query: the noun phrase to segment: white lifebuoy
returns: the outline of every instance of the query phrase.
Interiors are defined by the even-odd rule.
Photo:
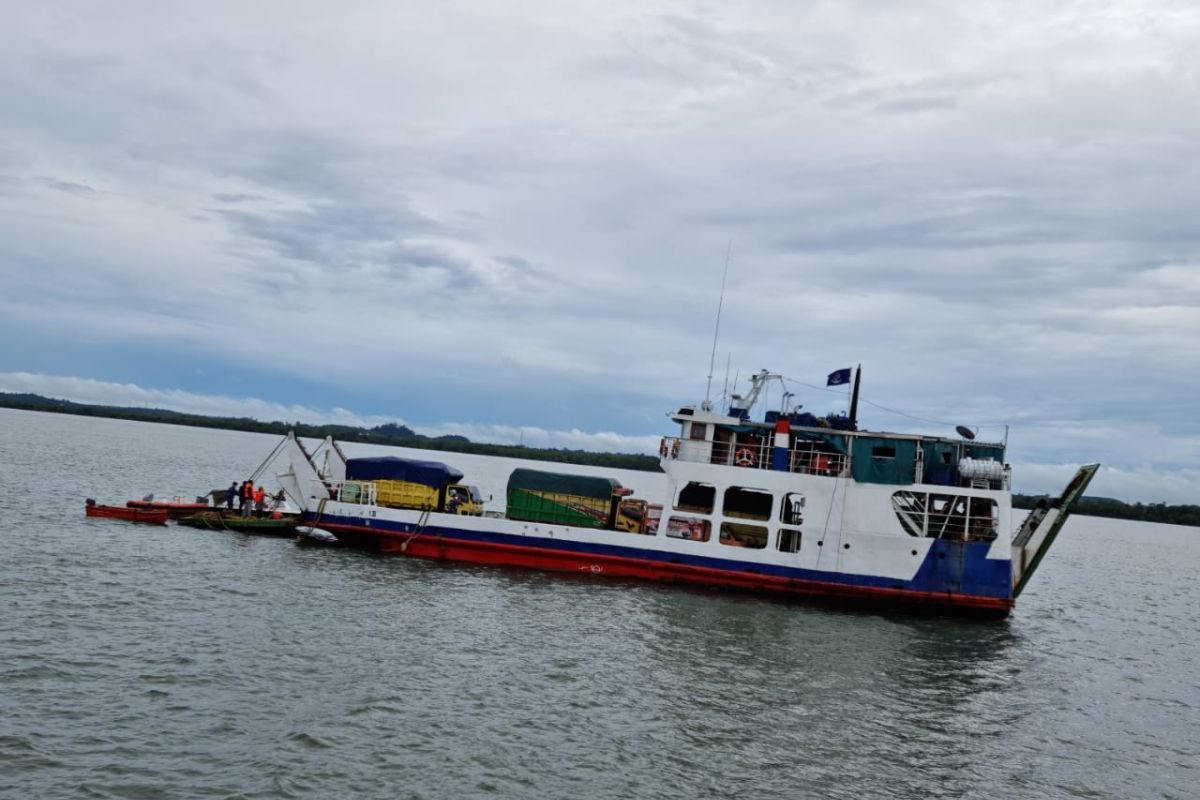
[[[739,466],[749,466],[753,465],[753,452],[748,448],[744,447],[738,449],[735,454],[735,464]]]

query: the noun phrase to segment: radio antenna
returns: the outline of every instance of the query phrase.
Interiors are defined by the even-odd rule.
[[[718,308],[714,328],[714,337],[706,390],[706,395],[702,408],[707,411],[712,410],[711,395],[711,388],[719,331],[719,327],[730,260],[732,240],[730,239],[727,245],[727,252],[725,261]]]
[[[727,401],[730,393],[729,382],[729,375],[731,360],[731,351],[727,353],[727,362],[724,381],[724,388],[722,398],[723,401]]]

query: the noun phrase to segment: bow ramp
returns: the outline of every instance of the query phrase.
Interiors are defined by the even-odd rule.
[[[1030,513],[1014,537],[1012,543],[1012,573],[1014,585],[1013,597],[1018,597],[1054,541],[1073,509],[1099,468],[1099,464],[1082,465],[1060,497],[1054,500],[1043,499]]]

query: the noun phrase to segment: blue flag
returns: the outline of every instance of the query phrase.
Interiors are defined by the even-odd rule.
[[[837,386],[850,383],[851,380],[852,368],[845,368],[829,374],[827,380],[827,386]]]

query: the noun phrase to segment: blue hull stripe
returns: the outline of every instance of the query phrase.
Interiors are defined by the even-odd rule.
[[[712,557],[660,552],[612,545],[577,542],[538,536],[525,536],[428,526],[421,531],[422,538],[442,536],[448,539],[607,556],[650,562],[679,564],[738,573],[763,575],[808,582],[937,593],[949,593],[992,598],[1011,598],[1011,561],[986,558],[990,543],[968,543],[939,540],[935,541],[913,579],[908,581],[892,578],[761,564],[748,565],[744,562]],[[319,521],[354,528],[364,533],[412,534],[416,525],[373,519],[366,526],[362,518],[323,514]],[[314,515],[306,512],[305,520],[313,524]]]

